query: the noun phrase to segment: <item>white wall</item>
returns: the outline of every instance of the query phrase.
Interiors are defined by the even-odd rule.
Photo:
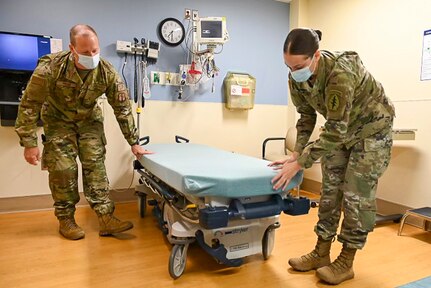
[[[255,105],[254,109],[247,111],[233,111],[227,110],[222,103],[211,103],[151,101],[147,101],[141,117],[141,136],[149,135],[152,143],[174,143],[174,136],[179,135],[188,138],[193,142],[210,145],[216,147],[257,157],[261,157],[261,143],[266,137],[286,135],[287,127],[287,107],[282,105]],[[23,150],[18,143],[18,139],[12,127],[0,127],[0,184],[0,198],[22,196],[50,194],[48,183],[48,173],[26,163],[23,157]],[[105,116],[105,130],[108,143],[106,165],[111,187],[116,189],[129,187],[133,176],[132,164],[133,156],[130,151],[130,147],[123,138],[110,106],[102,99],[101,103]],[[133,184],[137,183],[135,175]],[[82,191],[82,186],[80,181],[80,191]]]
[[[265,137],[285,135],[287,130],[287,105],[257,105],[250,111],[227,111],[223,103],[160,101],[149,100],[144,110],[142,117],[142,135],[149,135],[153,143],[168,142],[173,143],[175,134],[189,138],[193,143],[201,143],[261,158],[261,144]],[[67,49],[68,29],[77,22],[90,24],[97,29],[101,39],[102,56],[110,56],[114,66],[120,69],[123,60],[118,57],[113,43],[118,39],[126,40],[136,36],[144,36],[148,39],[157,39],[156,30],[157,23],[166,16],[178,17],[182,15],[184,7],[172,5],[167,1],[150,2],[134,0],[126,5],[120,4],[114,0],[102,2],[111,8],[105,9],[104,14],[94,14],[95,9],[87,9],[78,15],[67,13],[56,13],[60,11],[70,11],[70,8],[83,3],[91,8],[101,6],[97,1],[46,1],[36,4],[28,0],[16,2],[2,1],[0,12],[0,27],[10,31],[25,31],[38,34],[45,30],[50,35],[63,39],[63,47]],[[221,70],[216,80],[216,93],[220,93],[219,85],[227,71],[247,71],[257,78],[257,98],[262,96],[265,100],[257,103],[269,103],[280,104],[286,101],[266,101],[272,98],[287,97],[285,91],[277,91],[278,86],[285,87],[283,82],[287,74],[282,75],[276,71],[283,71],[281,47],[277,43],[278,35],[288,32],[287,18],[288,4],[271,1],[254,1],[252,6],[246,6],[244,1],[224,1],[226,5],[210,1],[188,1],[191,8],[196,9],[205,14],[211,11],[218,15],[228,16],[229,22],[229,30],[231,38],[217,62]],[[50,194],[48,183],[48,173],[26,163],[23,157],[23,150],[18,143],[18,139],[12,127],[0,127],[0,198],[22,196]],[[121,134],[109,105],[102,101],[105,113],[105,131],[108,139],[106,165],[111,188],[117,189],[129,187],[133,177],[132,164],[133,158],[128,145]],[[273,65],[262,66],[256,58],[268,56],[267,51],[260,49],[258,53],[247,51],[258,46],[248,45],[254,41],[254,34],[242,33],[244,25],[258,24],[259,28],[266,27],[257,22],[249,23],[251,12],[257,12],[261,18],[265,16],[272,19],[275,26],[271,28],[271,33],[261,33],[265,39],[270,39],[268,47],[277,46],[277,54],[280,60],[278,68]],[[183,58],[182,49],[178,47],[179,54],[172,48],[162,46],[158,63],[161,69],[168,69],[174,63]],[[117,14],[117,6],[130,17],[123,19],[122,26],[106,20]],[[153,99],[162,96],[153,89]],[[220,95],[208,93],[210,97],[221,99]],[[255,7],[268,7],[263,13]],[[253,71],[248,68],[249,63],[257,68]],[[166,94],[169,89],[157,89]],[[271,77],[266,71],[275,72]],[[135,176],[132,186],[138,182]],[[284,78],[280,82],[277,77]],[[199,101],[203,100],[198,98],[193,99]],[[235,9],[242,6],[242,10]],[[263,73],[259,77],[256,73]]]
[[[411,207],[431,206],[431,195],[429,191],[431,168],[431,153],[429,147],[431,139],[431,127],[428,117],[431,106],[431,81],[420,81],[422,42],[423,32],[431,28],[431,1],[423,0],[402,1],[386,0],[293,0],[292,5],[297,1],[308,4],[306,11],[301,11],[300,17],[307,20],[303,25],[323,31],[323,38],[321,44],[321,49],[334,50],[354,50],[359,53],[365,65],[371,72],[384,86],[387,94],[392,100],[396,108],[395,128],[417,128],[416,141],[398,141],[394,143],[393,155],[390,167],[380,181],[377,195],[381,199]]]

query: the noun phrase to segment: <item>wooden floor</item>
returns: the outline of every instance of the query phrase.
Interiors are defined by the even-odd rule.
[[[86,237],[78,241],[65,240],[58,233],[58,225],[52,211],[23,212],[0,215],[0,287],[10,288],[29,287],[35,288],[62,287],[101,287],[105,288],[116,287],[261,287],[329,287],[316,278],[314,271],[302,273],[292,271],[287,264],[287,259],[310,252],[314,247],[315,239],[313,227],[317,218],[317,209],[312,209],[308,215],[294,217],[282,214],[280,219],[282,226],[277,230],[274,250],[270,258],[265,262],[260,254],[247,257],[243,266],[236,268],[228,268],[218,264],[195,243],[189,248],[186,271],[178,280],[171,280],[168,271],[168,262],[171,246],[157,227],[156,222],[149,210],[145,218],[139,218],[136,203],[117,204],[116,215],[122,219],[132,220],[135,225],[135,229],[115,237],[98,237],[98,224],[94,212],[88,207],[78,208],[76,217],[78,224],[86,230]],[[342,283],[337,287],[394,287],[426,277],[431,275],[431,233],[405,224],[403,236],[397,236],[398,224],[391,223],[377,228],[370,234],[366,248],[358,252],[354,265],[355,279]],[[341,248],[340,243],[334,242],[332,258],[336,257]]]

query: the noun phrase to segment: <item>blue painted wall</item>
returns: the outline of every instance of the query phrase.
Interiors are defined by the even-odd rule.
[[[156,29],[159,22],[168,16],[182,19],[185,8],[198,10],[201,17],[210,16],[226,16],[230,40],[224,46],[223,52],[215,57],[220,72],[216,80],[216,92],[211,94],[210,83],[206,85],[208,89],[196,92],[188,101],[210,102],[223,102],[223,97],[221,92],[223,79],[228,71],[247,72],[254,76],[257,81],[255,104],[264,104],[287,105],[287,73],[282,56],[282,46],[289,29],[289,5],[272,0],[184,0],[180,1],[168,0],[149,1],[137,0],[76,0],[72,1],[58,0],[0,0],[0,30],[14,32],[49,35],[63,39],[63,48],[68,49],[69,38],[68,31],[74,24],[83,23],[91,25],[99,34],[101,49],[101,56],[107,59],[120,71],[123,61],[122,55],[116,53],[115,44],[117,40],[131,41],[135,37],[158,41]],[[162,44],[157,64],[149,67],[149,70],[168,71],[177,72],[179,64],[185,63],[185,53],[182,47],[171,48]],[[152,86],[152,100],[176,101],[177,95],[174,87],[164,86]],[[125,73],[129,83],[133,82],[133,68],[130,56]]]

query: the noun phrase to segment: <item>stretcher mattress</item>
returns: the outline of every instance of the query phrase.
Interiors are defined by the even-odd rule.
[[[139,161],[144,168],[171,187],[184,194],[191,194],[199,197],[210,196],[217,196],[233,198],[238,197],[247,197],[274,194],[278,194],[282,192],[281,190],[274,190],[271,180],[278,172],[267,166],[269,162],[264,160],[230,152],[199,144],[182,143],[180,144],[155,144],[147,145],[145,148],[156,153],[152,154],[145,154]],[[289,190],[295,187],[302,182],[302,170],[292,179],[287,188]]]

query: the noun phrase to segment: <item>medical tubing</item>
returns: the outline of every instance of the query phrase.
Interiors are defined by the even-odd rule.
[[[190,29],[190,25],[191,19],[190,21],[189,19],[188,24],[186,31],[186,34],[184,42],[186,49],[185,49],[182,44],[181,47],[183,48],[184,52],[187,52],[185,55],[185,60],[187,64],[189,60],[189,55],[191,51],[189,47],[188,48],[188,43],[190,39],[190,35],[189,35],[192,29],[191,27]],[[187,48],[187,51],[186,50]]]
[[[142,108],[141,105],[141,98],[143,98],[139,95],[138,82],[139,81],[135,80],[135,98],[137,101],[137,106],[136,110],[137,118],[137,127],[138,139],[138,143],[139,145],[140,131],[140,116]],[[135,79],[140,78],[140,71],[139,65],[140,67],[140,61],[138,64],[138,67],[135,67],[135,71],[136,75]],[[136,69],[139,69],[139,71],[136,72]]]
[[[145,107],[144,87],[144,78],[147,77],[146,72],[147,59],[146,54],[146,49],[144,49],[145,43],[145,39],[143,38],[141,38],[142,50],[141,60],[142,70],[140,68],[141,76],[139,79],[139,80],[141,84],[141,96],[140,94],[141,102],[141,108]],[[144,74],[145,72],[145,76]]]
[[[193,44],[193,37],[191,35],[191,33],[193,33],[195,28],[192,26],[189,30],[190,23],[190,21],[188,27],[186,34],[184,43],[189,53],[187,53],[187,60],[186,62],[188,65],[189,61],[190,53],[193,54],[195,54],[194,53],[191,48],[191,47]],[[189,45],[191,41],[192,44],[190,45]],[[192,39],[190,40],[191,37]]]
[[[225,44],[221,44],[221,50],[217,52],[214,52],[214,54],[219,54],[223,51],[224,45]]]
[[[143,76],[143,61],[140,61],[138,64],[138,70],[139,68],[138,75],[139,80],[138,83],[139,83],[138,86],[140,93],[138,91],[138,107],[137,112],[140,113],[142,112],[142,109],[145,105],[145,100],[143,96],[143,86],[142,82]]]
[[[149,79],[147,75],[147,71],[148,63],[146,60],[142,60],[141,65],[142,63],[142,71],[141,69],[142,76],[143,74],[141,81],[142,79],[142,90],[141,88],[142,94],[142,101],[144,107],[145,105],[145,101],[146,99],[151,97],[151,93]]]
[[[137,103],[138,99],[137,99],[138,97],[137,92],[138,94],[137,85],[137,66],[136,68],[137,62],[137,55],[135,50],[134,57],[134,102]]]
[[[127,53],[125,53],[125,59],[122,66],[122,74],[125,84],[125,85],[128,90],[128,85],[127,80],[124,73],[125,66],[127,65]]]
[[[137,76],[137,48],[138,40],[135,36],[134,41],[135,45],[134,46],[134,101],[136,104],[138,100],[138,96],[137,83],[138,81]]]

